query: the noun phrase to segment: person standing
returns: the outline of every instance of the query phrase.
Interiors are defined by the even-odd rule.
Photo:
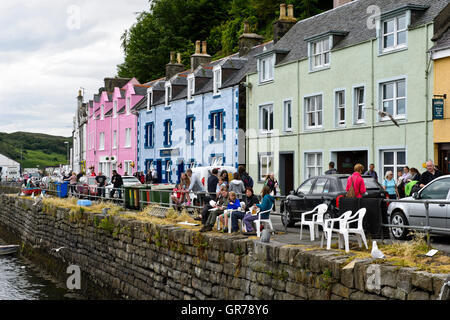
[[[95,179],[97,183],[97,191],[98,189],[97,196],[100,197],[105,197],[105,190],[106,178],[101,171],[99,174]]]
[[[191,169],[187,169],[186,173],[190,180],[190,184],[188,190],[190,192],[199,192],[203,191],[203,186],[198,175],[193,175],[193,173]]]
[[[244,185],[245,188],[249,188],[247,187],[253,188],[254,183],[252,178],[251,177],[246,171],[244,166],[240,165],[238,168],[239,178],[243,181]]]
[[[70,193],[73,197],[74,194],[76,194],[77,176],[75,172],[72,172],[72,175],[64,180],[69,182],[69,187]]]
[[[153,184],[157,184],[158,182],[158,174],[156,170],[154,168],[152,171],[152,182]]]
[[[329,170],[325,171],[325,173],[326,175],[337,174],[337,170],[335,168],[335,164],[332,160],[329,164]]]
[[[146,176],[145,175],[145,180],[146,184],[151,184],[152,182],[152,174],[150,170],[148,170]]]
[[[383,181],[382,185],[385,191],[388,192],[389,196],[389,198],[394,200],[397,199],[398,195],[398,193],[397,186],[393,177],[393,172],[391,171],[387,171],[385,177],[384,181]]]
[[[436,169],[434,164],[432,160],[430,160],[426,162],[426,168],[428,170],[424,172],[421,176],[419,183],[420,188],[422,188],[429,183],[435,179],[443,175],[443,173],[437,169]]]
[[[207,189],[210,199],[215,201],[217,199],[216,188],[218,184],[219,181],[218,176],[218,169],[216,168],[214,168],[211,173],[213,173],[208,177],[207,184]]]
[[[354,173],[348,178],[347,182],[346,191],[349,192],[351,188],[353,188],[355,197],[358,198],[362,198],[362,197],[366,191],[366,189],[364,181],[361,175],[364,171],[364,167],[363,165],[358,163],[354,167]]]
[[[140,172],[140,174],[139,179],[142,184],[145,184],[146,178],[144,174],[144,172]]]
[[[233,180],[230,182],[229,187],[229,191],[231,192],[235,192],[235,193],[240,195],[244,194],[245,190],[245,187],[243,181],[239,179],[239,175],[236,171],[233,176]]]
[[[378,181],[378,176],[376,170],[375,172],[375,167],[373,163],[369,165],[369,170],[364,173],[364,175],[369,175],[373,177],[374,179]]]
[[[118,192],[118,196],[120,200],[122,197],[122,189],[123,183],[122,176],[115,170],[113,170],[113,174],[111,182],[112,182],[113,186],[113,188],[110,193],[110,198],[113,198],[117,188]]]
[[[271,196],[275,196],[277,193],[278,183],[274,176],[274,173],[269,173],[271,174],[267,175],[264,185],[269,187]]]

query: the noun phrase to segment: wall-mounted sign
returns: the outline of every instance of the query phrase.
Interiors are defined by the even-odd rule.
[[[433,120],[444,119],[444,99],[434,99],[432,100],[433,106]]]
[[[171,149],[160,149],[160,157],[164,157],[179,156],[180,154],[180,149],[178,148],[175,148]]]

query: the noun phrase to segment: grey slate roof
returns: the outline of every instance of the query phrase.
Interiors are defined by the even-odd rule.
[[[448,49],[450,48],[450,28],[448,28],[442,35],[435,43],[435,44],[431,49],[431,51],[436,51]]]
[[[414,28],[432,22],[441,10],[448,4],[450,0],[357,0],[347,4],[325,12],[307,19],[297,22],[275,45],[275,49],[286,49],[290,51],[281,63],[289,62],[307,58],[308,54],[308,44],[305,39],[321,34],[332,31],[343,31],[349,33],[332,49],[335,50],[347,47],[368,41],[372,39],[376,38],[376,28],[370,29],[367,26],[367,20],[372,14],[367,12],[367,8],[371,5],[375,5],[379,7],[382,15],[393,10],[398,9],[407,5],[429,6],[429,8],[423,11],[417,11],[409,28]]]

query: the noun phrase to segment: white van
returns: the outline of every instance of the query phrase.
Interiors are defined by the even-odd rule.
[[[219,174],[224,170],[228,171],[228,175],[229,181],[233,180],[233,174],[238,171],[235,167],[229,166],[206,166],[204,167],[196,167],[191,169],[193,173],[193,175],[198,175],[203,185],[205,190],[207,189],[207,181],[209,177],[209,176],[213,174],[211,173],[214,168],[218,168]]]

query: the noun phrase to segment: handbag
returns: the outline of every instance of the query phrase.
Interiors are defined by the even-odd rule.
[[[352,184],[350,188],[347,192],[345,197],[348,198],[355,198],[356,196],[354,188],[353,179],[351,176],[352,182]]]

